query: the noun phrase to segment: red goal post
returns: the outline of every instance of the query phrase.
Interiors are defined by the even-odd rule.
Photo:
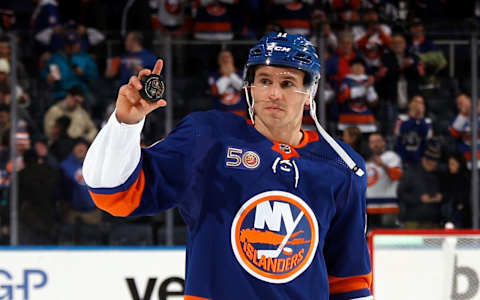
[[[377,300],[444,300],[457,299],[480,300],[480,230],[458,230],[449,229],[445,230],[374,230],[368,233],[368,238],[373,274],[372,292]]]

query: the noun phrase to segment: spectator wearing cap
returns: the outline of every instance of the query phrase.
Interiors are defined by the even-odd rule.
[[[220,110],[234,113],[241,116],[246,117],[246,103],[242,96],[243,79],[241,73],[236,69],[232,53],[228,50],[221,50],[217,57],[218,70],[210,74],[208,80],[214,100],[215,108]]]
[[[19,127],[15,135],[15,140],[16,156],[13,161],[10,158],[10,145],[7,144],[7,147],[1,150],[0,157],[1,157],[0,174],[0,189],[4,190],[9,188],[10,184],[11,175],[14,168],[17,172],[23,169],[24,165],[23,154],[31,148],[31,144],[30,135],[24,127]],[[6,138],[4,141],[8,143]]]
[[[10,95],[10,90],[11,92],[12,85],[10,81],[10,74],[11,70],[10,63],[6,58],[0,58],[0,89],[5,97],[6,94]],[[30,103],[30,97],[18,83],[15,90],[16,94],[16,98],[20,107],[28,107]],[[1,99],[4,103],[9,104],[11,99]]]
[[[378,97],[372,82],[365,72],[365,64],[363,60],[359,58],[355,58],[350,61],[350,68],[351,72],[346,76],[341,85],[338,97],[338,101],[341,106],[341,110],[338,125],[338,129],[342,131],[349,126],[355,126],[359,128],[362,133],[368,133],[375,132],[377,129],[376,121],[371,109],[378,103]]]
[[[137,75],[140,70],[145,68],[152,69],[157,59],[157,57],[150,51],[143,46],[144,38],[142,33],[136,31],[128,32],[124,42],[124,46],[126,51],[121,57],[116,57],[109,59],[105,73],[106,78],[112,78],[118,76],[120,81],[119,84],[122,85],[126,84],[132,75]]]
[[[447,65],[447,61],[442,52],[434,43],[434,42],[426,37],[425,28],[423,22],[417,18],[411,22],[409,29],[411,37],[409,52],[417,54],[425,65],[425,75],[421,78],[423,79],[420,86],[421,90],[430,90],[438,87],[438,81],[437,74]]]
[[[396,144],[395,149],[402,159],[402,162],[407,165],[419,163],[428,142],[433,136],[432,123],[431,119],[425,117],[425,105],[423,97],[419,95],[417,95],[410,100],[408,114],[400,114],[397,120],[394,131],[396,139]]]
[[[367,188],[366,195],[367,203],[368,225],[370,229],[377,228],[389,228],[396,227],[398,223],[398,217],[399,209],[397,191],[399,182],[403,174],[402,163],[400,156],[393,151],[387,149],[384,136],[377,132],[370,134],[368,141],[368,145],[371,154],[366,163],[367,177]]]
[[[367,66],[374,72],[380,67],[381,60],[380,60],[386,49],[390,46],[391,38],[391,28],[385,24],[380,23],[379,17],[377,12],[373,7],[365,11],[362,17],[363,25],[354,26],[353,31],[355,42],[359,50],[365,58]]]
[[[458,114],[454,119],[450,126],[450,133],[452,137],[456,140],[457,147],[457,151],[463,154],[467,162],[468,167],[470,170],[472,166],[471,159],[472,161],[471,138],[471,128],[473,120],[472,104],[472,100],[469,95],[462,93],[457,96],[456,101],[457,104]],[[480,148],[477,154],[478,159],[479,157],[478,165],[480,168]],[[477,105],[478,109],[477,114],[480,115],[480,105]],[[480,126],[480,119],[478,124]],[[479,133],[479,139],[480,137],[480,131]],[[480,104],[480,99],[478,103]]]
[[[53,129],[57,119],[62,116],[66,116],[70,118],[71,122],[67,132],[71,138],[75,138],[82,137],[89,141],[92,141],[96,135],[98,131],[90,116],[85,109],[83,109],[81,105],[84,100],[84,96],[83,89],[79,86],[75,86],[69,89],[64,99],[58,103],[49,108],[44,117],[44,130],[45,134],[49,139],[53,139]]]
[[[443,198],[442,189],[439,176],[436,170],[441,157],[441,153],[437,145],[431,143],[426,149],[422,157],[420,164],[412,166],[406,169],[398,188],[398,194],[400,206],[400,217],[404,224],[406,229],[430,229],[441,228],[441,224],[442,214],[441,209]]]
[[[419,84],[422,78],[425,74],[425,67],[423,63],[417,55],[408,51],[405,37],[401,33],[396,33],[392,35],[390,51],[382,55],[380,68],[376,75],[378,91],[382,99],[385,99],[386,104],[402,112],[406,111],[409,99],[420,93]],[[391,119],[396,117],[384,112],[385,117]]]
[[[98,78],[98,71],[97,66],[93,58],[86,53],[81,51],[81,46],[79,36],[72,31],[65,34],[64,38],[63,49],[54,55],[47,61],[45,66],[41,72],[41,77],[52,87],[52,97],[54,101],[64,98],[68,89],[79,84],[88,95],[89,91],[89,85]]]
[[[88,141],[82,138],[76,138],[71,154],[60,165],[62,177],[61,190],[61,198],[64,209],[64,221],[69,224],[73,224],[78,222],[82,222],[88,224],[100,224],[102,216],[100,212],[96,207],[89,193],[82,174],[82,167],[89,145]]]

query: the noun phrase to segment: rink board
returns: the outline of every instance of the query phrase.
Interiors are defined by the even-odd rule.
[[[434,234],[430,232],[401,234],[401,232],[390,233],[381,233],[377,233],[370,237],[370,243],[374,278],[373,283],[373,292],[376,300],[444,300],[457,299],[480,300],[480,236],[477,232],[473,233],[449,235],[443,234]]]
[[[110,299],[121,300],[149,299],[154,300],[161,299],[160,294],[169,296],[165,299],[183,299],[183,296],[176,296],[173,294],[183,294],[185,263],[185,249],[181,247],[147,247],[143,248],[127,247],[117,247],[113,248],[105,247],[44,247],[38,248],[28,247],[20,247],[8,248],[0,248],[0,299],[60,300]],[[146,295],[146,290],[149,285],[151,290],[151,296]]]

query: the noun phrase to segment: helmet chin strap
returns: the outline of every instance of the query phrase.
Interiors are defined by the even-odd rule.
[[[364,171],[359,167],[345,151],[323,128],[320,124],[316,115],[316,104],[313,99],[317,89],[312,86],[309,96],[310,110],[310,114],[315,124],[317,129],[320,134],[335,151],[355,174],[360,177],[364,175]]]
[[[255,124],[254,117],[254,98],[252,93],[251,97],[251,101],[250,98],[247,85],[245,85],[244,88],[246,99],[248,107],[248,111],[250,119],[253,125]]]

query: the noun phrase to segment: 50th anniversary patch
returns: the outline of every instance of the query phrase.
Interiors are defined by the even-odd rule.
[[[236,258],[242,267],[251,275],[261,280],[272,283],[286,283],[297,277],[309,267],[315,255],[318,243],[318,226],[316,218],[310,207],[298,196],[282,191],[269,191],[257,195],[248,200],[237,212],[231,227],[231,245]]]

